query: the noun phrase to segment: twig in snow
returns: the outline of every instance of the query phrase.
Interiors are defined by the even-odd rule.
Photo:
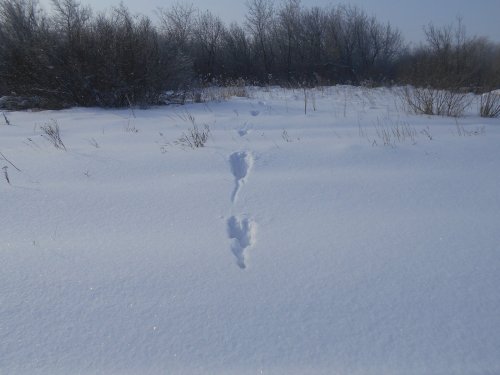
[[[6,115],[5,112],[2,112],[2,114],[4,118],[5,122],[7,125],[11,125],[11,124]]]
[[[3,168],[2,166],[3,173],[4,171],[4,176],[8,184],[10,185],[10,181],[7,170],[8,168],[8,166],[4,166]]]
[[[12,162],[8,160],[2,152],[0,152],[0,155],[2,158],[4,160],[14,167],[17,171],[21,172],[21,170],[15,166]]]

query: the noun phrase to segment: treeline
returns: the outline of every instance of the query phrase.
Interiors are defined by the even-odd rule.
[[[482,92],[500,88],[500,45],[491,42],[483,37],[468,37],[461,19],[457,19],[457,23],[439,28],[432,25],[424,27],[426,43],[406,53],[402,54],[398,60],[399,71],[397,76],[399,83],[408,83],[418,87],[431,87],[437,89]]]
[[[343,83],[358,84],[368,82],[375,84],[407,83],[418,85],[461,88],[500,85],[500,48],[484,39],[467,37],[461,24],[440,29],[430,26],[426,29],[427,43],[411,50],[407,47],[400,32],[354,6],[303,7],[299,0],[285,0],[276,6],[271,0],[248,0],[245,23],[226,25],[219,17],[208,11],[202,12],[190,6],[180,4],[158,11],[158,19],[154,22],[145,15],[132,15],[123,4],[105,13],[97,13],[73,0],[53,0],[51,13],[44,11],[35,0],[0,0],[0,94],[36,98],[42,107],[147,105],[160,103],[166,90],[192,90],[205,84],[230,84],[237,81],[251,84],[312,85]]]

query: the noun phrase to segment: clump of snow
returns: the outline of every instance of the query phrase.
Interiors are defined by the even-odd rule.
[[[251,98],[236,98],[220,103],[207,103],[139,110],[74,109],[59,111],[6,113],[12,126],[0,126],[0,168],[6,166],[10,184],[0,175],[0,265],[0,374],[202,374],[333,374],[491,374],[500,372],[500,271],[500,173],[500,120],[479,118],[473,109],[460,119],[406,115],[392,90],[339,86],[308,91],[309,107],[304,114],[304,90],[247,88]],[[193,123],[210,125],[210,137],[203,148],[189,150],[174,143]],[[40,127],[53,121],[58,123],[66,151],[54,148],[44,137]]]

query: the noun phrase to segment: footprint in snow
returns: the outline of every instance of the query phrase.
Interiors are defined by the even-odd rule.
[[[238,134],[241,138],[242,137],[248,134],[248,130],[243,128],[238,130]]]
[[[250,153],[242,151],[243,152],[236,152],[230,155],[229,161],[230,165],[231,171],[235,179],[235,187],[231,195],[231,201],[234,202],[236,201],[237,195],[241,187],[245,182],[248,176],[253,164],[253,157]]]
[[[246,218],[242,219],[235,216],[229,218],[227,223],[228,237],[232,240],[231,249],[236,258],[237,265],[242,269],[246,269],[247,249],[254,245],[256,236],[257,226],[255,222]]]

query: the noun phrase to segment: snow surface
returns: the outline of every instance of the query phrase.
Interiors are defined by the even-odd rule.
[[[93,109],[6,113],[11,125],[0,122],[0,151],[10,182],[0,175],[0,374],[484,374],[500,374],[500,119],[479,119],[475,103],[465,118],[410,116],[402,110],[394,90],[336,87],[308,91],[307,114],[304,113],[304,91],[249,88],[250,98],[133,111]],[[191,149],[176,142],[194,123],[201,129],[207,123],[211,134],[205,148]],[[54,148],[42,135],[41,125],[58,122],[67,152]]]

